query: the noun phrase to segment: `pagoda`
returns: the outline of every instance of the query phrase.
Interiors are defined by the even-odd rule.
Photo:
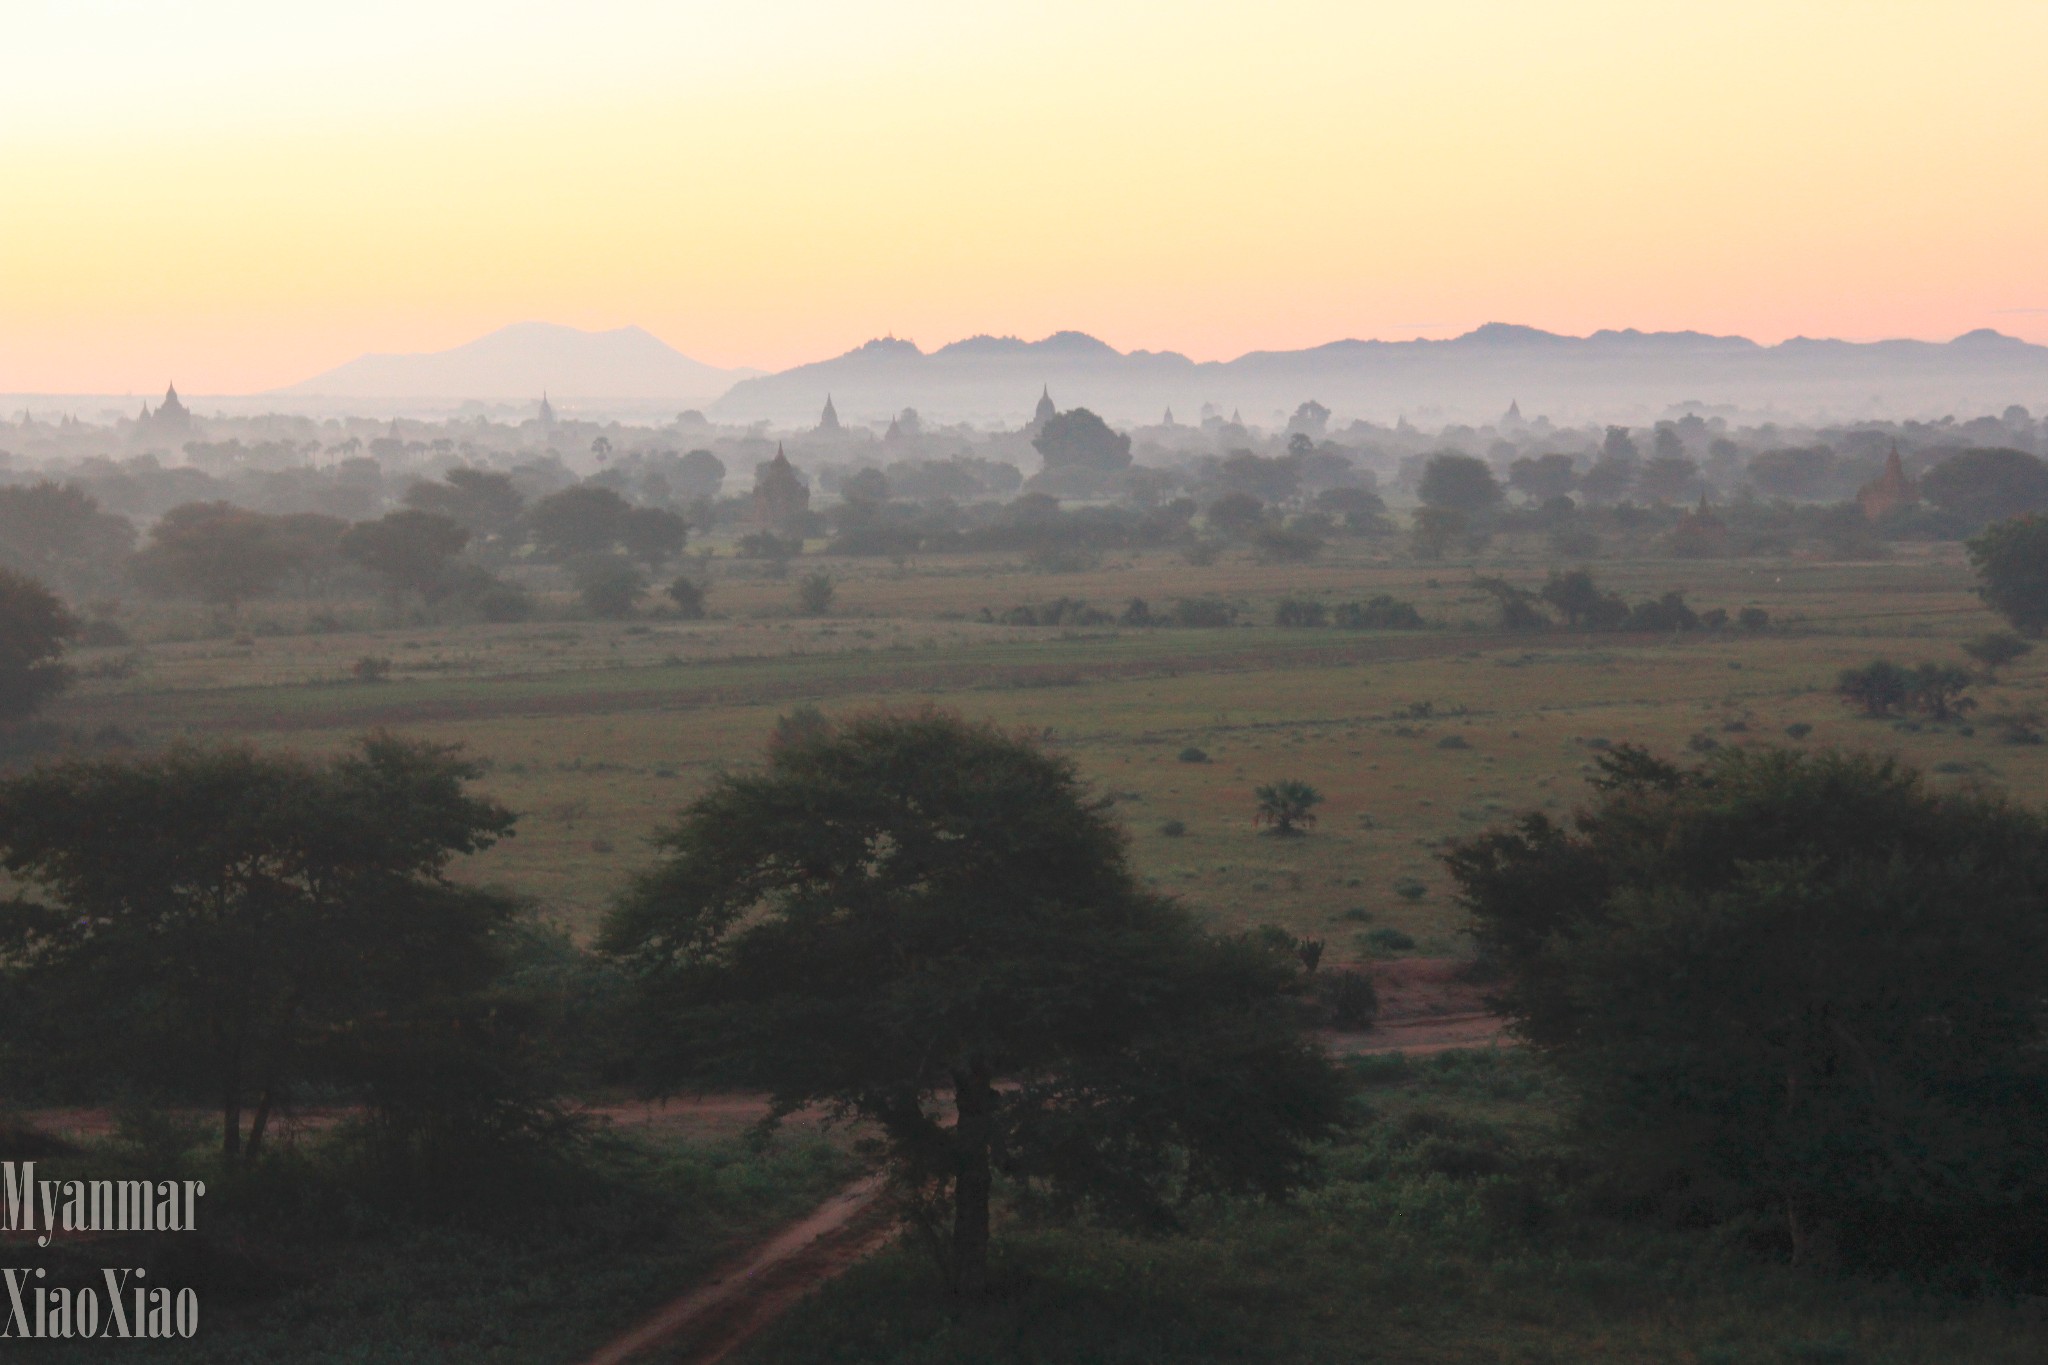
[[[183,430],[190,427],[192,419],[190,411],[180,400],[173,383],[168,386],[164,399],[150,419],[161,428]]]
[[[1904,473],[1896,442],[1893,442],[1883,470],[1879,477],[1859,490],[1856,500],[1867,521],[1875,523],[1894,512],[1918,502],[1919,495],[1916,483]]]
[[[816,430],[819,434],[836,434],[843,430],[830,393],[828,393]]]
[[[755,522],[766,529],[787,533],[800,533],[809,507],[810,491],[787,458],[779,442],[775,457],[757,467],[752,498],[752,515]]]

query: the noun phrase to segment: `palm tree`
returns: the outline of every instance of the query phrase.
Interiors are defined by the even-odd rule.
[[[1294,779],[1285,779],[1256,788],[1254,793],[1258,806],[1255,823],[1272,825],[1274,834],[1281,836],[1295,835],[1304,832],[1299,826],[1313,826],[1317,820],[1311,809],[1324,801],[1322,794],[1306,782]]]

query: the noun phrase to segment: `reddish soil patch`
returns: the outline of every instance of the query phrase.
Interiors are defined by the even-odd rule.
[[[1421,1054],[1506,1043],[1503,1020],[1485,1009],[1486,987],[1463,978],[1469,964],[1459,959],[1407,958],[1372,964],[1369,968],[1381,1006],[1375,1029],[1359,1033],[1325,1033],[1325,1045],[1339,1054],[1402,1052]]]
[[[852,1185],[702,1285],[670,1302],[642,1323],[586,1358],[582,1365],[622,1365],[659,1348],[663,1359],[690,1365],[714,1365],[820,1285],[832,1279],[893,1238],[898,1227],[882,1197],[882,1177],[871,1176]]]

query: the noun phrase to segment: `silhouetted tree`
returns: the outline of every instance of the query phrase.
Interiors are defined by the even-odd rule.
[[[1649,1202],[1685,1189],[1692,1213],[1775,1213],[1802,1258],[1833,1229],[1845,1254],[1917,1268],[1943,1253],[2010,1264],[2037,1257],[2048,1196],[2048,1069],[2043,1067],[2039,984],[2048,977],[2048,821],[1981,789],[1935,790],[1893,760],[1864,754],[1722,749],[1704,769],[1689,773],[1630,749],[1601,756],[1598,800],[1563,827],[1542,812],[1455,846],[1447,858],[1514,1031],[1564,1071],[1582,1108],[1574,1140],[1597,1145],[1600,1163]]]
[[[1512,462],[1509,471],[1509,486],[1539,503],[1566,496],[1576,487],[1577,477],[1571,456],[1560,454],[1546,454],[1540,456],[1519,458]]]
[[[876,1126],[907,1213],[959,1293],[986,1287],[992,1181],[1000,1173],[1036,1189],[1046,1201],[1163,1224],[1178,1200],[1234,1191],[1280,1196],[1309,1175],[1312,1144],[1340,1123],[1341,1093],[1332,1064],[1301,1036],[1288,996],[1302,979],[1298,964],[1254,942],[1207,938],[1177,904],[1144,891],[1125,864],[1123,839],[1065,761],[990,728],[931,712],[859,719],[778,742],[758,772],[721,774],[659,839],[664,855],[607,921],[602,946],[624,957],[641,983],[642,1056],[653,1081],[672,1087],[714,1082],[770,1088],[776,1118],[817,1103],[855,1114]]]
[[[1312,808],[1323,803],[1324,796],[1308,783],[1297,779],[1285,779],[1254,788],[1256,804],[1255,823],[1270,826],[1275,835],[1288,836],[1300,833],[1302,827],[1311,827],[1317,822]]]
[[[2008,449],[1968,449],[1941,462],[1920,478],[1920,492],[1928,501],[1977,525],[2031,514],[2048,513],[2048,463],[2026,452]]]
[[[0,782],[0,863],[28,894],[0,906],[0,955],[73,1062],[148,1091],[180,1081],[202,1084],[221,1104],[223,1152],[230,1160],[255,1157],[276,1110],[318,1069],[320,1055],[377,1015],[481,984],[491,970],[491,936],[512,914],[508,899],[451,883],[444,875],[452,856],[481,850],[511,830],[511,815],[463,789],[479,770],[449,748],[379,736],[321,763],[241,748],[178,747],[138,761],[68,761]],[[256,1106],[245,1139],[242,1113]]]
[[[1999,669],[2014,662],[2032,652],[2034,646],[2011,631],[1989,632],[1964,643],[1962,649],[1966,655],[1984,667],[1988,676],[1995,678]]]
[[[413,590],[432,602],[444,596],[449,585],[446,575],[450,563],[469,541],[469,531],[446,516],[408,508],[392,512],[375,521],[358,523],[342,536],[339,547],[342,556],[383,578],[393,590]]]
[[[709,450],[697,449],[687,453],[679,460],[674,480],[676,496],[686,503],[716,498],[721,490],[727,471],[723,462]]]
[[[37,580],[0,568],[0,723],[14,723],[28,718],[70,681],[70,672],[60,661],[66,643],[77,635],[81,625],[59,599]]]
[[[439,482],[418,482],[408,489],[404,501],[408,507],[443,516],[461,524],[477,538],[493,538],[506,534],[515,525],[524,507],[524,499],[507,473],[468,468],[450,469]]]
[[[1131,465],[1130,438],[1113,430],[1098,416],[1086,408],[1076,408],[1048,418],[1031,442],[1043,459],[1048,470],[1078,468],[1102,472],[1120,471]]]
[[[1263,523],[1264,508],[1258,499],[1244,492],[1231,492],[1223,495],[1210,504],[1205,513],[1205,520],[1210,529],[1227,535],[1238,536],[1247,535]]]
[[[622,619],[631,615],[637,601],[647,590],[647,580],[639,567],[631,560],[616,554],[596,554],[579,557],[569,565],[572,580],[584,609],[592,615],[604,619]]]
[[[827,614],[836,594],[836,586],[830,574],[821,571],[805,575],[798,583],[797,600],[799,608],[804,614],[815,616]]]
[[[193,595],[209,603],[233,610],[248,598],[270,594],[294,567],[293,549],[277,533],[273,519],[226,502],[183,504],[165,513],[151,529],[149,541],[134,561],[133,572],[144,586]]]
[[[2048,516],[2032,515],[1996,523],[1968,542],[1967,550],[1980,582],[1979,595],[2022,634],[2038,638],[2048,627]]]
[[[664,508],[636,507],[628,510],[619,524],[619,542],[627,555],[645,564],[650,572],[656,571],[665,563],[681,554],[687,543],[689,528],[682,518]]]
[[[702,619],[706,614],[708,587],[687,576],[679,576],[668,585],[666,592],[675,607],[677,615],[685,619]]]
[[[534,545],[544,557],[564,563],[580,556],[608,552],[618,544],[631,506],[615,490],[595,484],[581,484],[552,494],[533,505],[527,515],[528,530]]]
[[[1453,452],[1442,452],[1431,457],[1425,467],[1417,494],[1427,506],[1461,513],[1470,516],[1482,513],[1497,505],[1502,499],[1501,489],[1490,467],[1478,459]]]
[[[43,481],[32,484],[0,486],[0,565],[45,580],[103,577],[130,554],[135,544],[135,529],[127,519],[103,511],[95,498],[75,485]]]

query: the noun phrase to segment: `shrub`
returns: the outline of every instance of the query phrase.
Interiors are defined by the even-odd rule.
[[[1211,597],[1177,599],[1173,605],[1170,619],[1175,626],[1187,628],[1220,628],[1234,625],[1237,617],[1237,608],[1223,599]]]
[[[1254,792],[1257,804],[1255,823],[1270,826],[1274,835],[1291,836],[1302,832],[1302,827],[1311,827],[1317,822],[1312,809],[1324,801],[1322,794],[1309,784],[1297,779],[1284,779],[1256,788]]]
[[[359,682],[370,683],[380,683],[388,680],[392,672],[393,662],[389,657],[375,656],[362,656],[357,659],[351,669],[352,676]]]
[[[798,608],[803,614],[817,616],[827,614],[836,595],[836,585],[830,574],[820,571],[805,575],[799,580],[796,596]]]
[[[1159,828],[1159,832],[1165,837],[1176,838],[1184,836],[1188,830],[1184,822],[1178,819],[1164,821]]]
[[[1335,608],[1332,620],[1337,627],[1349,629],[1412,629],[1422,627],[1425,623],[1420,613],[1412,604],[1381,593],[1366,601],[1341,604]]]
[[[1801,740],[1811,733],[1813,728],[1809,723],[1801,722],[1795,722],[1786,726],[1784,731],[1787,735],[1795,740]]]
[[[1305,531],[1266,524],[1259,527],[1252,537],[1254,555],[1258,562],[1267,564],[1286,563],[1305,563],[1315,558],[1325,546],[1322,539]]]
[[[1289,597],[1281,599],[1275,606],[1274,622],[1277,627],[1322,627],[1327,623],[1328,615],[1324,603],[1311,599]]]
[[[647,590],[647,582],[640,568],[632,561],[620,555],[596,555],[580,558],[571,565],[571,575],[582,606],[589,614],[600,619],[615,620],[630,616],[638,599]]]
[[[1177,756],[1178,761],[1185,763],[1207,763],[1210,757],[1199,747],[1189,746],[1182,749]]]
[[[1376,1019],[1379,1004],[1375,988],[1369,974],[1355,970],[1333,970],[1317,974],[1310,989],[1322,1020],[1327,1026],[1344,1031],[1362,1031],[1371,1027]]]
[[[701,619],[706,615],[709,587],[685,575],[676,577],[667,587],[666,594],[674,605],[677,615],[685,619]]]
[[[738,554],[744,558],[774,561],[785,561],[802,553],[802,540],[792,537],[785,538],[769,531],[756,531],[742,536],[737,543]]]
[[[1966,655],[1984,667],[1988,676],[1995,678],[1998,669],[2015,662],[2032,651],[2034,646],[2015,633],[2008,631],[1988,633],[1964,643],[1962,649]]]
[[[1398,929],[1383,926],[1366,932],[1364,936],[1366,942],[1378,951],[1395,952],[1412,950],[1416,945],[1412,936]]]
[[[1770,624],[1769,612],[1759,607],[1749,606],[1743,608],[1737,613],[1736,622],[1741,629],[1754,633],[1764,631]]]

